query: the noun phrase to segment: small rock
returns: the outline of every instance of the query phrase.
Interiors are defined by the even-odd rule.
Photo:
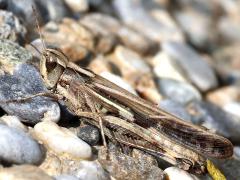
[[[19,130],[5,125],[0,124],[0,147],[1,145],[0,152],[0,158],[3,162],[17,164],[25,164],[23,163],[30,164],[39,164],[43,159],[44,154],[39,144],[28,135],[22,131]]]
[[[240,160],[240,146],[234,146],[234,156],[236,156],[236,158]]]
[[[172,79],[181,82],[186,82],[188,81],[183,69],[183,68],[177,65],[166,52],[161,51],[161,52],[158,53],[152,58],[151,63],[153,67],[153,71],[156,76],[160,78],[167,79]]]
[[[157,42],[161,42],[170,40],[183,41],[183,36],[181,32],[177,27],[174,22],[165,10],[160,9],[156,10],[153,12],[149,12],[144,9],[143,4],[140,0],[131,1],[127,0],[116,0],[112,2],[116,11],[116,12],[123,22],[131,27],[136,30],[140,32],[153,41]],[[153,17],[152,14],[156,14]]]
[[[10,12],[5,11],[1,10],[0,11],[0,38],[3,39],[8,39],[8,40],[20,43],[23,43],[24,39],[25,41],[26,32],[26,28],[20,23],[19,19]]]
[[[182,180],[198,180],[200,179],[195,176],[179,168],[175,167],[170,167],[164,170],[164,171],[166,174],[168,180],[177,180],[175,179]]]
[[[64,0],[64,1],[71,10],[76,13],[83,12],[87,11],[88,9],[88,1],[86,0]]]
[[[118,46],[115,50],[111,57],[109,58],[110,62],[117,66],[120,70],[122,77],[133,86],[140,95],[146,99],[147,99],[155,103],[157,103],[161,100],[161,96],[158,91],[155,84],[153,77],[151,73],[151,69],[143,58],[135,52],[122,46]]]
[[[78,137],[92,146],[97,145],[97,143],[98,143],[100,139],[100,135],[99,131],[96,127],[88,125],[81,127],[78,129],[77,135]]]
[[[238,102],[233,102],[226,104],[223,108],[225,111],[236,116],[240,118],[240,103]]]
[[[182,104],[179,103],[175,101],[166,99],[159,102],[161,103],[159,104],[160,108],[161,108],[170,113],[180,118],[189,122],[191,122],[191,118],[190,114],[186,111]]]
[[[54,0],[49,1],[47,0],[42,0],[40,1],[35,1],[36,4],[39,9],[40,14],[41,16],[44,20],[44,22],[53,21],[58,21],[62,20],[65,16],[69,16],[71,14],[65,4],[64,1]],[[28,14],[30,14],[32,17],[32,13],[29,13],[30,12],[32,12],[32,10],[28,11]],[[18,0],[13,0],[16,1]],[[31,7],[31,4],[30,5]]]
[[[22,1],[14,0],[8,0],[7,9],[9,11],[14,12],[12,13],[16,15],[14,16],[20,17],[18,18],[23,20],[22,21],[27,28],[28,29],[32,29],[33,25],[34,23],[35,25],[35,17],[33,15],[32,10],[32,6],[37,7],[35,1],[33,0],[26,0]]]
[[[80,179],[75,176],[70,175],[66,174],[61,174],[63,175],[55,176],[54,179],[57,180],[78,180]]]
[[[92,156],[91,148],[89,145],[80,139],[69,130],[65,128],[60,127],[56,124],[52,122],[48,121],[49,122],[41,122],[35,125],[34,130],[36,136],[45,146],[53,151],[58,154],[61,155],[71,158],[76,159],[88,159]]]
[[[144,54],[148,52],[152,51],[157,48],[157,44],[152,41],[141,33],[121,24],[118,20],[110,16],[104,14],[96,13],[92,13],[85,16],[85,17],[80,20],[80,23],[89,28],[95,35],[95,36],[100,35],[105,36],[108,34],[112,34],[113,36],[117,36],[122,43],[128,47],[134,50],[135,50],[141,54]]]
[[[211,50],[217,46],[217,37],[218,37],[216,33],[214,32],[218,31],[214,25],[214,20],[212,16],[207,13],[196,11],[196,9],[192,8],[184,8],[180,11],[175,11],[173,16],[177,19],[176,20],[180,26],[187,36],[190,42],[196,47],[207,51]],[[191,26],[188,25],[191,24]]]
[[[92,33],[93,33],[96,40],[95,45],[96,43],[95,50],[96,51],[100,53],[105,53],[103,54],[110,52],[116,44],[118,40],[116,35],[116,31],[120,28],[120,26],[119,22],[115,19],[109,16],[97,13],[93,13],[86,16],[81,19],[80,20],[80,24],[84,25],[85,26],[89,29],[90,29]]]
[[[219,88],[214,91],[208,93],[206,97],[207,97],[207,100],[221,107],[225,106],[225,105],[239,100],[240,94],[239,87],[234,85],[229,85],[231,86],[227,86],[220,88]]]
[[[240,70],[240,64],[239,60],[240,52],[239,53],[240,44],[238,43],[236,43],[236,44],[224,47],[221,48],[215,51],[214,50],[213,57],[214,61],[213,62],[214,67],[218,73],[220,77],[220,79],[224,82],[222,83],[231,84],[239,82],[240,82],[240,73],[239,68]]]
[[[152,164],[153,163],[148,161],[146,162],[144,158],[140,159],[133,158],[109,148],[106,155],[106,152],[102,149],[101,148],[98,155],[98,159],[101,164],[102,164],[103,168],[107,170],[112,177],[116,179],[137,180],[151,180],[160,179],[158,180],[164,179],[164,175],[162,170]]]
[[[217,86],[218,84],[216,77],[213,70],[204,59],[188,46],[186,44],[174,42],[167,42],[162,44],[163,51],[167,53],[178,66],[181,66],[185,73],[188,79],[199,88],[203,92],[213,88]]]
[[[0,117],[0,122],[2,122],[8,126],[9,127],[15,128],[20,130],[26,132],[28,131],[27,127],[21,122],[25,121],[20,118],[16,116],[3,115],[5,116]]]
[[[98,55],[96,58],[92,59],[89,65],[88,64],[88,69],[92,70],[95,73],[99,75],[100,74],[104,72],[109,72],[110,74],[113,70],[111,69],[113,69],[105,57],[101,55]]]
[[[0,64],[1,64],[0,68],[4,71],[9,73],[13,73],[14,69],[16,65],[24,63],[31,60],[32,58],[32,56],[28,51],[17,44],[13,42],[8,40],[0,39],[0,56],[1,54],[0,60]]]
[[[33,66],[26,64],[19,64],[15,69],[13,75],[6,74],[6,75],[0,77],[0,101],[14,100],[28,97],[35,94],[42,92],[46,92],[48,90],[44,86],[41,77],[39,73]],[[35,124],[43,119],[52,121],[57,122],[60,118],[60,110],[59,106],[56,102],[52,102],[51,98],[40,96],[38,96],[25,101],[13,102],[1,103],[0,105],[8,114],[17,116],[21,117],[23,121],[31,124]]]
[[[81,161],[78,166],[78,168],[74,175],[79,179],[91,179],[106,180],[110,180],[110,179],[108,175],[104,170],[101,165],[98,161]]]
[[[69,18],[64,18],[61,22],[60,24],[56,24],[56,23],[52,21],[45,25],[44,29],[43,30],[44,38],[46,39],[47,43],[51,44],[61,49],[63,52],[69,59],[69,60],[74,62],[79,61],[86,58],[91,54],[89,50],[93,50],[95,41],[94,38],[93,34],[86,28],[85,27],[74,20]]]
[[[161,94],[173,100],[174,101],[178,102],[181,104],[185,105],[193,101],[197,100],[201,100],[201,95],[195,87],[194,87],[190,84],[189,83],[181,82],[171,79],[161,78],[163,79],[158,79],[158,84]]]
[[[116,84],[126,90],[136,95],[137,95],[136,91],[132,88],[132,86],[125,81],[120,77],[111,73],[107,72],[102,72],[100,75],[110,81]]]
[[[23,165],[19,166],[15,166],[13,167],[0,169],[0,179],[13,180],[34,180],[53,180],[55,179],[48,175],[46,173],[39,168],[35,166],[27,165]]]

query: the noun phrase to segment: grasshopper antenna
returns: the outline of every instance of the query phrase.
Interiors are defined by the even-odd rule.
[[[32,8],[36,23],[36,26],[38,30],[38,34],[39,33],[42,44],[44,51],[46,48],[47,50],[46,45],[44,41],[42,33],[40,27],[38,19],[38,16],[36,8],[32,5]]]

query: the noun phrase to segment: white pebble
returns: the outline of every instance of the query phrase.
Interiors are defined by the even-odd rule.
[[[168,180],[177,180],[175,179],[180,180],[198,180],[200,179],[195,176],[189,173],[188,172],[176,167],[170,167],[164,170],[164,171],[166,174]]]
[[[44,121],[46,122],[41,122],[35,125],[34,130],[36,136],[45,146],[53,151],[58,154],[67,156],[67,157],[71,158],[84,159],[88,159],[90,158],[92,154],[91,147],[86,143],[80,139],[73,133],[69,130],[65,128],[59,126],[53,122],[49,121]]]

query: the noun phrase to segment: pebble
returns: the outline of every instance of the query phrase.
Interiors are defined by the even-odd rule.
[[[162,109],[186,121],[191,122],[191,115],[186,111],[184,106],[178,102],[175,101],[171,99],[165,99],[161,101],[160,100],[159,107]]]
[[[106,172],[104,170],[101,165],[98,161],[81,161],[78,166],[78,170],[76,171],[74,175],[79,179],[91,179],[106,180],[110,180],[110,178]]]
[[[77,136],[81,139],[86,142],[90,145],[92,146],[97,145],[100,139],[100,135],[99,130],[95,127],[90,125],[86,125],[86,126],[81,127],[78,129]]]
[[[192,119],[195,123],[199,124],[204,123],[201,125],[203,125],[209,129],[231,140],[231,142],[236,143],[240,143],[240,138],[239,140],[240,132],[240,119],[235,116],[231,115],[223,110],[217,106],[211,103],[204,101],[200,101],[202,102],[194,102],[190,104],[187,108],[189,113],[192,115]]]
[[[125,80],[131,84],[141,96],[155,103],[158,103],[161,99],[162,98],[158,91],[158,90],[154,81],[154,79],[151,73],[150,74],[151,70],[149,66],[145,60],[140,55],[133,51],[123,46],[116,46],[115,50],[109,59],[111,63],[112,63],[118,67],[124,80]]]
[[[21,19],[22,19],[22,21],[29,31],[31,29],[32,29],[34,23],[35,25],[35,19],[32,12],[32,6],[39,8],[36,5],[36,4],[34,0],[26,0],[22,1],[16,0],[8,0],[7,3],[7,10],[11,12]]]
[[[193,175],[179,168],[175,167],[170,167],[164,170],[164,171],[166,174],[168,180],[177,180],[175,179],[182,180],[200,180],[200,179]]]
[[[65,4],[64,1],[54,0],[48,1],[50,0],[43,0],[39,1],[35,1],[39,10],[40,15],[44,21],[44,22],[53,21],[60,22],[65,16],[69,16],[71,13]],[[29,13],[30,12],[32,12],[32,9],[27,12],[32,16],[32,13]],[[16,1],[18,0],[14,0]],[[31,4],[30,5],[31,7]]]
[[[7,74],[3,76],[0,76],[0,101],[3,101],[15,99],[20,99],[23,97],[28,97],[31,95],[47,91],[43,84],[41,77],[39,73],[33,66],[26,64],[21,64],[16,67],[14,73],[11,75]],[[35,124],[42,120],[48,120],[56,122],[60,119],[60,109],[58,103],[54,102],[49,98],[41,96],[36,97],[26,101],[2,103],[0,105],[9,115],[13,115],[21,117],[24,121],[31,124]]]
[[[0,169],[0,179],[5,180],[34,180],[53,180],[55,179],[45,173],[44,171],[39,168],[35,166],[29,165],[22,165],[20,166],[12,166],[14,167]]]
[[[183,31],[186,35],[190,42],[196,47],[203,50],[210,51],[217,46],[217,39],[218,37],[216,33],[213,33],[217,31],[216,27],[214,27],[213,23],[214,19],[208,14],[209,13],[196,11],[196,9],[194,8],[189,8],[185,7],[182,11],[175,11],[174,13],[174,17],[175,17],[177,22],[180,26]],[[191,24],[191,26],[188,25]]]
[[[20,23],[19,19],[15,16],[14,16],[12,12],[8,12],[6,11],[0,10],[0,38],[3,39],[7,39],[13,42],[23,43],[24,39],[25,41],[26,32],[26,28]]]
[[[225,105],[224,105],[223,109],[227,112],[236,116],[240,118],[240,103],[238,102],[233,102],[229,103]]]
[[[181,82],[171,79],[161,78],[160,80],[160,78],[157,80],[159,89],[162,95],[175,101],[181,104],[186,105],[191,102],[194,101],[200,100],[202,99],[201,95],[197,89],[193,86],[190,84],[185,82]]]
[[[231,86],[227,86],[220,88],[219,88],[213,91],[208,93],[206,97],[208,101],[209,101],[221,107],[225,107],[224,106],[235,101],[239,101],[240,94],[239,87],[240,86],[234,85],[229,85]]]
[[[44,122],[40,122],[34,126],[34,131],[36,136],[48,149],[53,151],[57,154],[62,155],[60,156],[65,156],[71,159],[87,159],[91,158],[92,154],[91,147],[86,143],[77,137],[76,135],[66,128],[60,127],[56,124],[53,122],[48,121]]]
[[[141,54],[147,54],[148,52],[152,52],[158,48],[157,44],[153,41],[146,37],[141,33],[131,28],[120,23],[117,19],[107,15],[98,13],[92,13],[87,15],[80,20],[80,23],[87,27],[96,35],[100,34],[104,36],[108,34],[112,34],[114,36],[118,37],[121,42],[126,46],[131,49],[136,51]]]
[[[71,10],[76,13],[83,12],[89,11],[88,10],[88,1],[86,0],[64,0],[64,1]]]
[[[136,30],[140,32],[153,41],[158,42],[168,41],[170,40],[183,41],[183,36],[177,27],[174,22],[165,10],[156,10],[155,14],[156,18],[153,16],[151,16],[152,12],[147,12],[143,6],[143,3],[139,0],[135,1],[123,0],[115,0],[113,3],[115,9],[117,14],[124,23]]]
[[[21,122],[25,121],[23,120],[19,117],[15,116],[5,115],[1,117],[0,118],[0,122],[1,122],[8,126],[9,127],[15,128],[22,131],[27,132],[28,132],[28,130],[26,126]]]
[[[31,60],[32,59],[32,55],[25,49],[17,44],[9,40],[0,39],[0,49],[1,55],[0,60],[1,66],[0,68],[4,71],[12,74],[16,65],[19,64],[21,64]]]
[[[218,73],[220,78],[223,83],[228,84],[236,84],[240,82],[240,73],[239,69],[240,65],[239,58],[240,54],[239,50],[240,44],[238,43],[235,44],[220,48],[213,53],[213,63],[214,67]]]
[[[95,41],[94,38],[93,34],[85,27],[74,20],[69,18],[65,18],[61,21],[60,25],[52,21],[45,25],[44,29],[43,30],[44,37],[48,43],[53,45],[61,49],[64,54],[69,58],[69,60],[74,62],[79,61],[86,58],[91,54],[89,50],[93,50]]]
[[[40,145],[27,134],[24,132],[15,128],[9,127],[5,125],[0,124],[0,147],[1,145],[0,152],[0,159],[4,162],[12,164],[39,164],[43,159],[44,154]]]
[[[186,44],[182,43],[174,42],[167,42],[162,44],[163,51],[165,51],[172,59],[179,66],[181,66],[188,79],[202,91],[204,92],[217,86],[218,84],[217,79],[215,75],[213,70],[206,61],[191,48]]]
[[[234,156],[236,156],[236,158],[240,160],[240,146],[234,146]]]
[[[177,65],[176,64],[170,57],[166,52],[160,51],[152,58],[151,62],[150,62],[153,67],[153,73],[159,78],[168,79],[172,79],[181,82],[187,82],[188,80],[184,72],[183,68]]]
[[[98,159],[101,164],[102,164],[103,168],[107,170],[112,177],[116,179],[137,180],[151,180],[160,179],[158,180],[164,179],[164,175],[162,170],[156,166],[154,165],[153,165],[151,161],[146,161],[145,157],[140,159],[133,158],[117,151],[118,150],[111,149],[109,148],[107,152],[108,154],[102,149],[101,148],[98,155]]]

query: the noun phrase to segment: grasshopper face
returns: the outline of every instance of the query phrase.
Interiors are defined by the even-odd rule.
[[[61,51],[54,49],[53,49],[48,48],[43,51],[40,63],[40,72],[42,76],[44,82],[47,88],[50,89],[50,90],[55,88],[57,84],[59,79],[67,66],[68,62],[69,62],[67,58]]]

